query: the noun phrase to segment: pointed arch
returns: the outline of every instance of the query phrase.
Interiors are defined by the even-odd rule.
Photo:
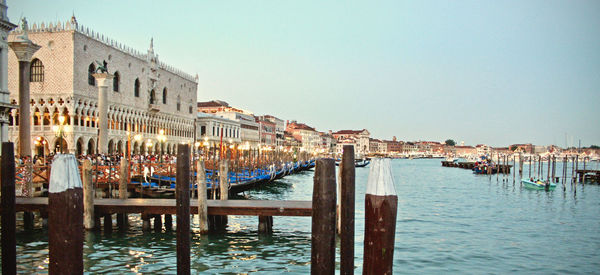
[[[119,92],[119,89],[120,75],[118,71],[114,73],[113,84],[113,91],[115,92]]]
[[[162,103],[164,104],[167,104],[167,89],[165,86],[163,89],[162,99]]]
[[[140,91],[140,83],[139,78],[136,78],[134,84],[134,95],[135,97],[139,97]]]
[[[93,75],[95,72],[96,68],[94,64],[92,63],[91,63],[88,68],[88,85],[94,86],[96,85],[96,81],[94,76]]]

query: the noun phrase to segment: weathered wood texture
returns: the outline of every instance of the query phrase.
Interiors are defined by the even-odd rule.
[[[1,200],[0,205],[2,206],[1,217],[1,230],[2,274],[16,274],[16,229],[15,184],[15,169],[14,148],[14,144],[9,142],[2,142],[2,156],[0,165],[1,169],[0,174],[2,175],[1,180]]]
[[[48,201],[49,201],[48,209],[49,215],[48,241],[49,245],[49,274],[83,274],[83,188],[72,188],[62,192],[56,193],[49,193]]]
[[[179,144],[177,148],[177,162],[176,185],[176,194],[177,214],[176,220],[177,242],[177,274],[190,274],[190,244],[191,240],[190,223],[190,174],[190,145]]]
[[[312,201],[282,201],[260,200],[229,200],[225,201],[217,200],[207,200],[207,215],[236,215],[259,216],[312,216]],[[94,211],[100,215],[107,213],[132,213],[155,214],[176,214],[176,203],[174,199],[155,199],[131,198],[126,200],[116,199],[98,199],[94,201]],[[16,205],[16,211],[43,211],[47,209],[48,202],[48,198],[42,197],[27,198],[23,197],[19,197],[15,199]],[[190,205],[190,214],[197,214],[197,207]],[[190,200],[191,205],[197,205],[197,200]]]
[[[340,166],[341,171],[341,209],[340,214],[341,218],[340,239],[340,274],[354,274],[354,247],[355,225],[355,168],[354,164],[355,160],[354,151],[354,146],[346,145],[343,148],[342,166]]]
[[[313,197],[312,233],[311,242],[311,274],[334,274],[335,270],[335,248],[336,214],[336,188],[335,161],[332,159],[318,159],[316,165],[314,178]]]

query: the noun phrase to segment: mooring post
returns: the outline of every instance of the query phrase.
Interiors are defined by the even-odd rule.
[[[350,145],[344,145],[343,150],[342,164],[339,168],[342,170],[341,183],[341,209],[340,214],[341,218],[340,241],[340,274],[354,274],[354,248],[355,226],[355,164],[354,146]]]
[[[1,216],[1,230],[2,274],[16,274],[16,222],[15,189],[15,172],[14,144],[11,142],[3,142],[2,144],[1,173],[1,205],[2,209]]]
[[[272,231],[273,221],[273,217],[271,216],[258,216],[259,223],[258,228],[258,232],[261,234],[270,234],[274,231]]]
[[[364,243],[363,274],[392,274],[395,232],[397,212],[397,197],[394,184],[394,180],[391,171],[391,165],[389,159],[376,159],[372,165],[369,174],[365,199],[365,230]]]
[[[158,232],[160,232],[162,229],[162,215],[160,214],[155,214],[154,217],[154,230]]]
[[[59,154],[54,157],[49,184],[48,206],[49,218],[48,236],[49,250],[49,274],[83,274],[83,190],[77,161],[74,155],[68,154]]]
[[[94,188],[92,184],[92,165],[90,160],[86,159],[82,165],[82,177],[83,185],[84,207],[84,228],[87,230],[91,230],[95,228],[94,221]]]
[[[164,217],[164,222],[165,230],[167,231],[171,231],[172,229],[172,215],[170,214],[165,214]]]
[[[221,160],[219,170],[219,186],[220,200],[228,200],[229,185],[228,182],[228,165],[226,160]],[[226,215],[216,216],[215,219],[218,223],[217,228],[224,229],[228,223],[228,219]]]
[[[142,213],[141,216],[143,222],[142,223],[142,229],[143,231],[147,231],[150,230],[150,218],[149,214]]]
[[[196,180],[198,188],[197,190],[198,204],[199,228],[200,234],[206,234],[209,230],[207,212],[208,214],[207,207],[207,188],[204,161],[200,160],[197,163],[197,176]]]
[[[128,195],[127,190],[129,179],[129,163],[126,158],[122,158],[120,164],[119,190],[119,198],[123,200],[127,199]],[[117,213],[117,223],[118,227],[122,230],[128,227],[128,217],[126,213]]]
[[[335,163],[334,159],[318,159],[315,168],[312,206],[313,210],[312,215],[311,260],[311,274],[334,274],[335,268],[335,241],[336,219],[336,186]]]
[[[177,274],[190,274],[190,241],[191,237],[190,228],[190,152],[190,146],[186,144],[178,144],[177,150],[176,193],[176,197],[177,215],[176,219],[177,243]]]

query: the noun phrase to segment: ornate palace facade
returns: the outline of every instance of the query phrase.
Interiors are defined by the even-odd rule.
[[[33,56],[30,67],[31,71],[30,79],[31,111],[31,131],[33,155],[47,154],[59,146],[74,154],[95,154],[98,140],[98,87],[93,75],[102,62],[106,60],[108,72],[114,76],[108,90],[108,153],[125,152],[129,134],[133,152],[160,152],[174,152],[178,143],[192,143],[194,139],[194,120],[196,116],[197,78],[160,62],[151,42],[148,50],[144,53],[134,50],[78,24],[74,16],[67,22],[32,25],[28,31],[29,39],[41,47]],[[22,104],[18,99],[18,60],[12,51],[8,57],[8,87],[11,103]],[[10,140],[18,143],[18,109],[11,112],[9,131]],[[20,27],[9,35],[8,41],[13,40],[24,31]],[[162,131],[167,139],[160,143],[158,137]]]

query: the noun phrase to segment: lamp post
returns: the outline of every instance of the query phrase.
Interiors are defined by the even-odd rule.
[[[159,130],[159,136],[158,134],[157,138],[160,143],[160,160],[161,164],[163,160],[163,156],[164,144],[166,140],[166,136],[164,134],[164,130],[162,129]]]
[[[42,166],[45,165],[46,161],[45,152],[45,146],[46,142],[43,138],[38,136],[34,142],[37,148],[37,146],[41,146],[42,148],[42,155],[43,161]]]
[[[65,119],[66,118],[62,115],[58,117],[59,123],[58,125],[54,125],[53,128],[54,133],[55,131],[55,136],[58,138],[59,142],[58,147],[59,145],[59,151],[62,155],[64,149],[62,145],[64,141],[65,132],[69,132],[69,127],[68,125],[64,125]]]

